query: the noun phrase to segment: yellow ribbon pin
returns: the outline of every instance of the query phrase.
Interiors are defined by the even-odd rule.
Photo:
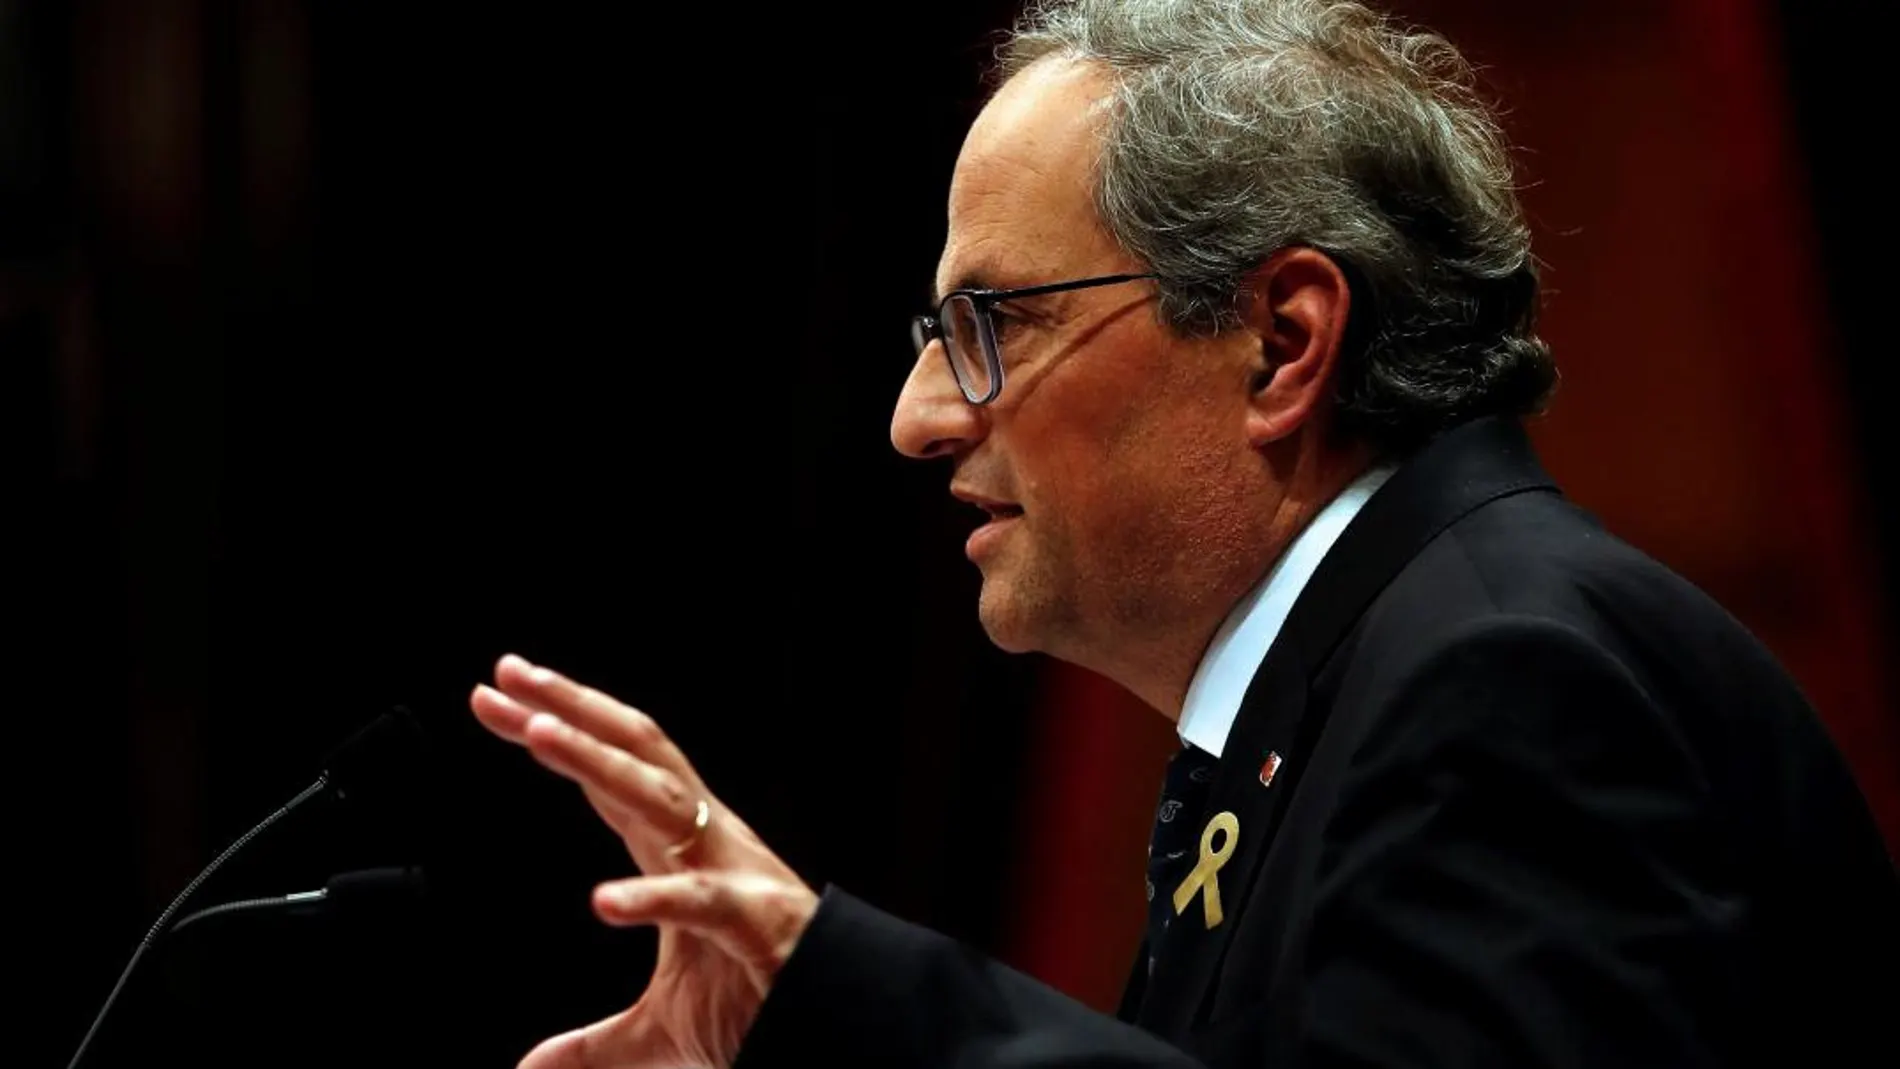
[[[1237,844],[1238,822],[1234,812],[1223,811],[1212,818],[1202,832],[1199,861],[1173,895],[1173,905],[1177,915],[1183,913],[1198,891],[1204,890],[1203,902],[1206,928],[1211,930],[1222,922],[1223,916],[1217,874],[1231,856]],[[1226,832],[1225,839],[1218,850],[1213,844],[1217,832]]]

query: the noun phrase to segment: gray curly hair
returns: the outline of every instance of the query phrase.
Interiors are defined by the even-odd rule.
[[[1541,409],[1558,377],[1548,348],[1534,333],[1540,285],[1500,128],[1475,91],[1468,62],[1441,36],[1408,30],[1357,3],[1315,0],[1033,0],[998,51],[997,84],[1044,57],[1060,54],[1103,65],[1116,78],[1097,172],[1096,209],[1113,236],[1160,277],[1162,317],[1179,334],[1206,334],[1235,325],[1244,280],[1271,252],[1293,244],[1328,252],[1347,275],[1355,299],[1336,387],[1339,430],[1388,454],[1403,454],[1455,424],[1486,414],[1526,415]]]

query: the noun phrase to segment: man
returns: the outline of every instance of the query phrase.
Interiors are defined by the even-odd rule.
[[[1006,49],[1002,84],[969,132],[953,176],[936,309],[916,322],[917,362],[893,418],[893,442],[906,455],[951,461],[951,492],[990,514],[966,547],[983,576],[979,618],[1004,649],[1043,651],[1111,677],[1177,723],[1185,746],[1168,769],[1152,852],[1150,929],[1118,1022],[833,889],[818,896],[715,798],[649,717],[550,672],[507,657],[470,702],[485,724],[579,784],[646,874],[596,890],[603,921],[661,927],[657,975],[632,1010],[542,1044],[523,1065],[825,1064],[960,1065],[1695,1065],[1872,1060],[1900,951],[1900,887],[1863,802],[1813,714],[1771,657],[1716,605],[1567,504],[1536,463],[1517,419],[1540,406],[1555,372],[1533,329],[1538,285],[1500,136],[1444,40],[1400,32],[1359,6],[1310,0],[1086,1],[1032,10]]]

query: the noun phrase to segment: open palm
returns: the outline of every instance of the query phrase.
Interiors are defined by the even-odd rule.
[[[608,1067],[728,1066],[732,1063],[776,976],[816,911],[818,897],[739,818],[714,799],[678,749],[648,716],[603,694],[510,655],[497,663],[494,686],[477,686],[469,699],[474,713],[492,732],[527,748],[541,764],[578,783],[601,818],[622,838],[642,876],[601,884],[592,899],[601,920],[614,925],[658,924],[659,952],[653,976],[641,998],[630,1009],[541,1043],[521,1061],[522,1069],[602,1069]]]

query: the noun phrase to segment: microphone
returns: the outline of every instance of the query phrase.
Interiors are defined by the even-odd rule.
[[[396,706],[359,730],[331,751],[325,758],[323,775],[337,801],[372,801],[407,793],[413,778],[411,774],[426,758],[426,740],[416,717],[406,707]]]
[[[411,711],[397,705],[344,741],[329,754],[317,779],[219,853],[166,907],[134,951],[69,1062],[68,1069],[77,1069],[142,957],[172,926],[172,918],[190,897],[220,866],[269,828],[316,797],[330,797],[338,801],[371,797],[399,782],[404,765],[421,757],[425,749],[422,731]],[[218,913],[276,906],[304,906],[331,901],[350,902],[396,890],[420,895],[422,884],[419,869],[372,869],[335,876],[319,891],[215,906],[187,916],[179,925]]]
[[[317,890],[233,901],[203,908],[184,916],[171,926],[167,934],[176,935],[190,925],[210,918],[240,913],[279,912],[303,913],[326,907],[344,913],[382,907],[392,904],[413,904],[426,897],[427,882],[420,866],[383,867],[349,871],[332,876]]]

